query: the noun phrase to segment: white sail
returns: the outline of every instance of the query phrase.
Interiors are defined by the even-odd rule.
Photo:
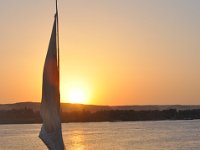
[[[57,41],[57,13],[56,13],[52,32],[48,49],[44,66],[43,75],[42,96],[41,108],[40,112],[43,122],[43,123],[39,136],[41,139],[46,145],[50,150],[64,150],[64,146],[63,142],[61,126],[60,113],[60,102],[59,81],[59,69],[58,65],[57,46],[58,42]]]

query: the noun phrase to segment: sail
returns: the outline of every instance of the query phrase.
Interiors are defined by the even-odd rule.
[[[64,146],[63,142],[61,126],[60,113],[60,102],[59,81],[59,69],[58,64],[57,47],[57,15],[56,13],[55,17],[51,36],[44,66],[43,75],[42,95],[42,99],[40,112],[43,122],[43,123],[39,136],[41,139],[46,145],[50,150],[64,150]]]

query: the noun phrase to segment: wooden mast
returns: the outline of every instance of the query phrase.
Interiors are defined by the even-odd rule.
[[[58,69],[59,81],[58,86],[59,84],[59,93],[60,91],[60,53],[59,38],[59,27],[58,12],[58,0],[56,0],[56,21],[57,27],[56,25],[57,29],[56,27],[57,33],[57,39],[56,37],[57,41],[57,56],[58,54],[57,58],[59,59],[57,59],[58,63],[57,61]]]

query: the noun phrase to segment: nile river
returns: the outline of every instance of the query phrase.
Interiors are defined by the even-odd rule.
[[[141,122],[114,122],[92,123],[69,123],[63,124],[63,134],[64,140],[67,150],[200,150],[200,120],[191,120],[193,121],[186,120],[188,121],[157,121],[149,122],[151,121]],[[32,124],[30,125],[0,125],[0,150],[43,150],[47,149],[38,137],[38,135],[41,125],[39,124]]]

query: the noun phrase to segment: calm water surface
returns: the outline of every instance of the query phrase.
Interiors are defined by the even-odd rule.
[[[64,140],[67,150],[200,150],[200,120],[194,120],[192,121],[166,121],[144,122],[119,122],[87,123],[73,123],[63,124],[63,134]],[[0,150],[43,150],[47,149],[38,137],[38,135],[41,125],[39,124],[35,124],[33,125],[0,125]]]

